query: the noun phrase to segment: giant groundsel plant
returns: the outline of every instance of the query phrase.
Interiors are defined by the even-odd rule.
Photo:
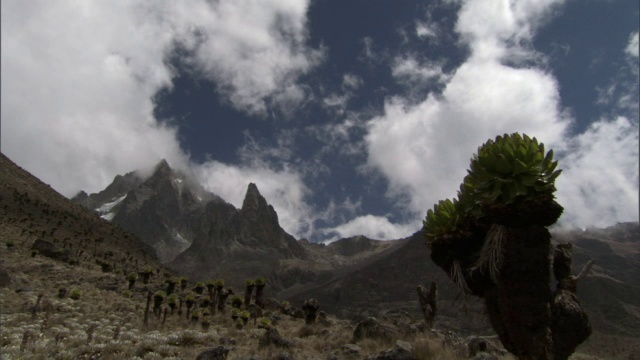
[[[564,209],[554,199],[555,179],[562,173],[553,159],[553,151],[545,151],[544,145],[535,138],[515,133],[496,137],[482,145],[471,159],[470,168],[460,187],[457,198],[439,201],[432,210],[428,210],[424,225],[427,243],[431,249],[431,258],[440,267],[447,272],[454,282],[464,291],[484,298],[490,321],[506,349],[521,359],[567,359],[577,346],[591,334],[590,324],[576,297],[575,286],[580,277],[571,276],[568,271],[554,271],[558,284],[553,294],[549,286],[551,262],[551,236],[547,228],[558,220]],[[571,259],[570,252],[556,250],[553,268],[570,269]]]

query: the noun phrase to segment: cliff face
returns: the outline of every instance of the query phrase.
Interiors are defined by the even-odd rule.
[[[260,193],[255,184],[249,184],[242,209],[238,210],[229,204],[212,202],[207,204],[202,216],[191,219],[193,242],[187,250],[177,256],[169,265],[192,276],[200,278],[224,277],[233,281],[241,282],[245,279],[260,276],[270,277],[279,267],[282,260],[305,260],[308,256],[307,251],[290,235],[279,226],[277,214],[273,208]]]
[[[401,309],[419,316],[416,286],[420,284],[427,286],[434,280],[438,285],[440,297],[439,314],[436,321],[441,328],[478,332],[491,331],[484,317],[482,304],[475,299],[462,297],[445,273],[431,262],[430,253],[421,230],[406,238],[394,241],[379,241],[360,236],[340,240],[328,245],[310,243],[305,240],[298,241],[280,227],[277,212],[260,193],[256,184],[249,184],[241,209],[236,208],[219,197],[207,192],[184,175],[170,168],[166,162],[161,162],[149,178],[143,179],[133,173],[116,177],[113,183],[102,192],[90,195],[81,194],[74,199],[137,235],[147,244],[152,246],[163,262],[178,273],[199,280],[224,278],[230,286],[241,286],[246,278],[267,277],[267,295],[289,300],[296,305],[313,296],[319,300],[323,310],[345,316],[361,313],[375,314],[391,309]],[[589,259],[597,261],[593,273],[578,286],[579,297],[591,318],[595,331],[624,334],[640,334],[640,281],[640,226],[636,223],[623,223],[608,228],[553,233],[554,242],[570,242],[574,244],[573,274],[577,274]]]
[[[145,179],[133,172],[127,174],[123,176],[118,175],[110,185],[99,193],[88,195],[82,192],[72,199],[77,202],[95,211],[103,218],[119,225],[140,237],[144,242],[153,247],[158,258],[163,262],[171,261],[175,256],[190,246],[192,241],[192,230],[189,225],[192,218],[197,217],[202,213],[206,203],[213,201],[223,202],[220,198],[207,192],[183,174],[172,169],[166,161],[162,160],[155,168],[151,176]]]
[[[290,235],[280,227],[277,213],[261,194],[255,184],[249,184],[241,209],[237,209],[216,195],[208,192],[184,174],[173,169],[163,160],[155,168],[150,177],[144,179],[133,172],[122,176],[118,175],[110,185],[99,193],[88,195],[82,191],[72,200],[95,211],[103,218],[119,225],[140,237],[144,242],[152,247],[160,260],[180,273],[196,278],[224,277],[241,281],[248,277],[269,276],[278,269],[282,259],[308,259],[307,251]]]

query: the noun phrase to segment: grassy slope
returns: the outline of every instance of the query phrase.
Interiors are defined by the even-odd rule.
[[[222,344],[231,347],[230,359],[253,355],[263,359],[274,358],[286,350],[295,359],[325,359],[331,354],[344,359],[343,346],[351,342],[353,324],[343,320],[331,319],[331,325],[306,326],[302,320],[284,316],[276,326],[283,335],[294,340],[293,348],[285,350],[273,346],[259,347],[258,342],[264,331],[251,323],[242,329],[236,329],[228,313],[213,315],[211,327],[206,330],[182,316],[168,316],[165,324],[152,316],[147,327],[142,324],[147,292],[164,288],[164,277],[172,274],[147,254],[148,249],[134,237],[79,206],[72,203],[0,155],[0,268],[8,273],[12,283],[0,289],[0,353],[3,359],[86,359],[100,355],[102,359],[149,358],[193,359],[201,350]],[[418,359],[459,359],[455,354],[429,335],[420,334],[403,337],[412,344]],[[602,354],[605,347],[611,358],[633,358],[638,351],[627,338],[615,337],[589,344],[584,351]],[[32,257],[30,246],[39,238],[51,241],[70,250],[80,263],[74,266],[39,255]],[[127,288],[126,274],[150,265],[157,273],[146,286],[138,280],[129,299],[121,293]],[[362,348],[362,357],[393,347],[393,342],[366,340],[359,343]],[[60,288],[81,290],[83,295],[77,300],[56,297]],[[110,252],[114,254],[107,258],[114,266],[114,272],[103,272],[96,262]],[[39,295],[44,295],[37,311],[31,311]],[[583,355],[575,359],[589,359]]]

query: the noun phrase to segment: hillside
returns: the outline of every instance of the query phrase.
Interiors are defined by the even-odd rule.
[[[114,221],[105,220],[115,207],[127,204],[124,199],[108,209],[102,206],[122,197],[120,191],[132,186],[149,199],[159,195],[150,191],[149,178],[115,179],[125,185],[91,205],[92,210],[71,202],[1,155],[0,160],[0,221],[1,239],[0,286],[2,337],[2,353],[38,355],[42,358],[52,358],[37,352],[45,349],[61,358],[94,358],[98,352],[108,358],[146,357],[155,358],[195,358],[198,352],[215,344],[233,349],[230,358],[277,358],[284,350],[273,346],[259,347],[259,340],[266,332],[256,324],[238,328],[228,315],[209,314],[210,324],[206,329],[184,316],[169,316],[163,327],[162,317],[150,319],[148,327],[142,326],[147,293],[167,289],[167,280],[184,273],[167,268],[155,256],[156,249],[126,231]],[[295,239],[281,230],[275,211],[251,183],[242,208],[226,207],[227,223],[218,211],[223,207],[205,206],[213,223],[198,225],[209,233],[221,229],[243,235],[232,242],[215,243],[219,237],[203,238],[203,243],[178,255],[203,254],[202,261],[221,258],[223,266],[217,263],[209,265],[216,272],[202,278],[194,277],[176,293],[184,300],[196,289],[196,281],[211,278],[226,278],[228,287],[241,289],[251,260],[267,278],[266,296],[290,301],[292,310],[283,311],[278,301],[271,301],[270,319],[281,324],[276,327],[296,344],[288,350],[295,358],[354,358],[347,354],[352,333],[360,320],[373,315],[398,332],[391,341],[359,342],[361,358],[393,348],[395,340],[407,340],[417,350],[429,346],[452,359],[458,357],[442,347],[439,337],[450,329],[461,335],[492,335],[478,299],[461,297],[446,275],[429,260],[429,252],[421,232],[397,241],[381,241],[359,236],[324,245]],[[638,223],[624,223],[607,228],[554,233],[555,241],[568,241],[574,244],[574,274],[590,259],[597,261],[593,274],[581,282],[578,290],[581,301],[591,317],[594,333],[578,352],[614,359],[632,359],[640,353],[640,347],[634,340],[640,333],[640,294],[638,280],[640,233]],[[422,322],[415,289],[417,284],[427,285],[432,281],[437,282],[441,294],[435,326],[439,331],[427,336],[416,330]],[[331,315],[324,325],[310,328],[292,314],[304,301],[313,297],[319,301],[321,309]],[[141,276],[129,291],[127,278],[131,272]],[[130,202],[160,214],[152,203]],[[42,241],[52,245],[34,253],[32,246]],[[147,267],[153,274],[146,285],[141,281]],[[79,301],[68,298],[75,289],[83,291]],[[210,198],[209,204],[226,203],[212,195],[201,194]],[[31,311],[41,294],[40,311]],[[201,305],[207,293],[194,296]],[[67,294],[58,299],[59,289],[66,289]],[[596,359],[578,355],[575,359]],[[252,254],[252,258],[243,258],[242,254]],[[160,310],[169,309],[165,301]]]
[[[149,266],[157,270],[164,269],[158,261],[149,247],[140,241],[137,237],[80,206],[73,203],[13,163],[5,156],[0,153],[0,200],[2,215],[0,227],[4,241],[9,241],[16,247],[31,247],[38,239],[54,246],[51,251],[62,253],[67,261],[71,260],[85,266],[97,266],[96,261],[101,259],[114,269],[130,269]]]
[[[207,296],[198,294],[198,283],[188,282],[172,290],[181,304],[174,309],[168,297],[162,298],[157,311],[149,312],[149,300],[160,294],[159,290],[170,290],[168,281],[173,275],[154,258],[152,249],[119,227],[103,219],[97,214],[69,201],[0,154],[0,244],[2,248],[0,266],[0,353],[3,359],[194,359],[208,350],[214,359],[350,359],[369,356],[387,358],[401,354],[416,359],[465,359],[467,345],[456,337],[459,348],[448,347],[444,342],[452,336],[436,333],[428,335],[417,330],[403,331],[391,324],[385,324],[383,338],[354,338],[354,324],[348,321],[322,316],[312,324],[306,324],[297,312],[286,310],[272,301],[253,322],[233,319],[229,301],[222,302],[225,306],[214,309]],[[53,248],[35,252],[32,246],[42,240],[52,244]],[[128,281],[129,274],[138,272],[141,276],[134,282]],[[142,281],[147,267],[151,270],[150,282]]]

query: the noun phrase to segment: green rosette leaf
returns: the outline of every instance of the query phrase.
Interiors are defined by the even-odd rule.
[[[434,208],[428,210],[424,224],[426,236],[429,243],[444,241],[446,241],[459,235],[463,228],[463,215],[460,210],[460,202],[456,199],[453,200],[447,199],[439,201],[439,203],[434,205]]]
[[[550,198],[556,189],[554,183],[561,170],[556,170],[557,161],[553,161],[553,151],[545,152],[544,144],[538,142],[536,138],[516,133],[508,135],[498,136],[493,140],[489,140],[481,146],[471,160],[470,168],[461,188],[461,192],[468,198],[472,200],[466,202],[472,206],[466,206],[464,211],[477,213],[478,209],[473,208],[494,207],[500,207],[522,202],[544,198]]]

